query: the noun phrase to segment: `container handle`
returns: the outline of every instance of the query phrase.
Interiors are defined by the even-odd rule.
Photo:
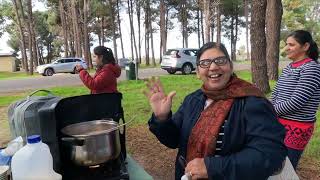
[[[133,121],[134,121],[137,116],[136,114],[134,117],[133,117],[127,122],[117,126],[109,129],[105,131],[107,132],[111,132],[118,129],[123,126],[125,126],[132,122]]]
[[[52,92],[48,90],[42,89],[38,90],[37,90],[28,95],[28,99],[29,98],[35,94],[39,92],[46,92],[48,95],[53,96],[54,96]]]
[[[80,138],[76,137],[78,138],[70,137],[62,137],[61,140],[65,142],[71,143],[72,145],[83,146],[84,144],[85,138]]]

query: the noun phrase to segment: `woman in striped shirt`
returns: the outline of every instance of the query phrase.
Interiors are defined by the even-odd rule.
[[[272,94],[272,102],[274,106],[280,122],[285,126],[286,130],[285,144],[286,144],[288,151],[288,156],[295,169],[303,151],[311,138],[314,128],[314,124],[316,120],[316,114],[320,100],[320,66],[317,61],[319,54],[318,48],[311,35],[309,32],[302,30],[298,30],[293,32],[287,37],[285,49],[288,58],[294,61],[288,65],[283,71]]]

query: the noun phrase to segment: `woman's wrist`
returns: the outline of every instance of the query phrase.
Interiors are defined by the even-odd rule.
[[[156,115],[155,113],[155,116],[157,120],[162,122],[167,120],[169,116],[169,114],[161,115]]]

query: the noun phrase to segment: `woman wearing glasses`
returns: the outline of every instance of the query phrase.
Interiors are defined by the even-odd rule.
[[[316,113],[318,109],[320,101],[320,66],[317,60],[319,56],[319,52],[317,44],[314,42],[310,33],[303,30],[298,30],[293,32],[287,37],[285,49],[287,57],[293,61],[283,71],[272,94],[272,102],[279,118],[280,123],[285,126],[287,132],[284,142],[288,149],[288,156],[294,168],[296,168],[299,160],[305,148],[312,136],[316,119]]]
[[[176,179],[180,179],[185,173],[193,179],[212,179],[216,180],[223,179],[255,179],[253,180],[266,179],[281,167],[286,155],[286,149],[283,143],[285,132],[284,128],[278,121],[272,106],[269,102],[259,90],[251,84],[236,77],[233,71],[233,66],[226,49],[223,44],[218,44],[211,42],[201,47],[197,56],[197,76],[203,83],[201,88],[187,96],[176,113],[172,114],[171,109],[172,102],[175,92],[165,95],[161,82],[157,79],[152,79],[147,84],[148,90],[144,92],[148,99],[153,111],[152,116],[148,123],[151,132],[156,135],[160,142],[171,148],[179,148],[176,161]]]

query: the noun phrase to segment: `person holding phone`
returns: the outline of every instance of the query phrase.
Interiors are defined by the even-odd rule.
[[[111,49],[103,46],[98,46],[94,48],[93,53],[93,59],[96,63],[97,67],[96,72],[93,77],[80,65],[76,65],[76,68],[79,73],[79,76],[82,81],[86,87],[90,89],[92,94],[105,93],[111,93],[118,92],[117,87],[117,79],[121,74],[121,69],[119,65],[116,62]]]

